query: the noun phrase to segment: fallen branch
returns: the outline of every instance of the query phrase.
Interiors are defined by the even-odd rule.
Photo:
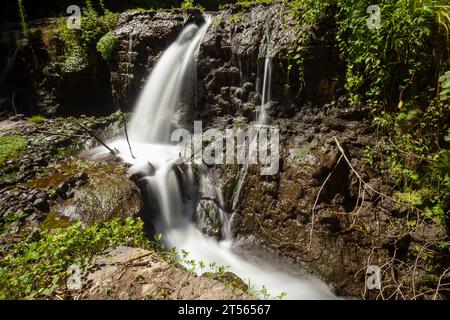
[[[378,191],[365,182],[357,171],[355,170],[350,161],[347,157],[344,151],[336,137],[334,137],[334,139],[339,150],[343,156],[352,171],[365,187],[377,194],[392,201],[396,203],[400,203],[400,202],[393,198],[389,196]]]
[[[18,114],[15,104],[15,98],[16,92],[13,92],[11,100],[11,104],[14,112],[16,116]]]
[[[131,145],[129,139],[127,128],[126,119],[123,119],[124,123],[124,130],[126,139],[129,149],[131,155],[133,159],[136,159],[132,151]]]
[[[84,131],[95,139],[107,149],[109,150],[112,155],[116,155],[117,153],[117,151],[111,148],[105,143],[97,136],[90,130],[86,127],[80,123],[78,121],[77,123]]]
[[[228,213],[222,205],[217,199],[210,197],[204,197],[204,196],[199,199],[202,200],[211,201],[215,203],[219,208],[220,209],[226,213]],[[203,209],[205,209],[204,207]]]
[[[450,267],[446,269],[442,274],[439,279],[436,290],[434,294],[432,299],[435,300],[436,300],[441,286],[441,283],[443,278],[447,273],[450,269]]]

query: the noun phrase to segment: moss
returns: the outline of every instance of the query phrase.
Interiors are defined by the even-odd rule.
[[[308,154],[309,153],[311,148],[310,145],[308,145],[295,149],[293,158],[295,162],[296,163],[298,164],[302,162],[303,160]]]
[[[40,226],[42,230],[48,230],[60,228],[66,228],[71,227],[72,223],[68,218],[60,216],[59,214],[54,212],[50,212]]]
[[[230,17],[227,22],[229,23],[227,24],[236,24],[240,23],[244,21],[245,17],[242,13],[236,13],[231,16]]]
[[[237,177],[238,165],[234,164],[232,168],[233,174],[228,180],[225,185],[223,189],[223,199],[226,207],[228,208],[232,205],[231,203],[234,192],[237,186],[238,181]]]
[[[251,6],[259,4],[264,4],[277,2],[279,1],[273,0],[238,0],[237,3],[245,7]]]
[[[147,9],[145,8],[135,8],[131,9],[127,9],[126,12],[153,12],[158,11],[152,8]]]
[[[71,145],[73,146],[63,147],[59,148],[57,151],[58,155],[63,156],[68,156],[73,154],[77,152],[81,149],[81,147],[77,145]]]
[[[40,115],[37,115],[32,117],[28,120],[32,123],[35,124],[39,124],[45,122],[46,118]]]
[[[12,158],[17,156],[25,149],[27,145],[27,141],[25,137],[20,135],[5,135],[0,137],[0,167],[4,165],[5,161]]]
[[[0,182],[5,181],[11,181],[15,179],[17,175],[17,172],[13,171],[14,172],[11,172],[7,174],[1,175],[0,178]]]

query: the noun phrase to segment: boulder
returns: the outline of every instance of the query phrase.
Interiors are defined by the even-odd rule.
[[[74,190],[73,198],[61,205],[60,210],[61,214],[68,217],[73,220],[79,220],[86,224],[105,221],[114,218],[137,217],[142,207],[142,203],[140,191],[134,183],[128,179],[125,175],[110,173],[110,175],[95,176],[91,176],[88,183]]]
[[[198,276],[181,268],[172,266],[161,258],[158,254],[143,249],[126,247],[109,248],[104,254],[96,258],[90,270],[94,270],[89,273],[83,283],[84,290],[81,297],[85,299],[115,299],[126,300],[130,299],[137,300],[145,299],[196,300],[241,300],[252,299],[249,295],[237,289],[233,290],[221,283],[210,278]]]

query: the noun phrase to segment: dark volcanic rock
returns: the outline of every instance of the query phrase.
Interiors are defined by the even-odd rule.
[[[37,198],[33,203],[33,206],[37,209],[44,212],[48,212],[50,211],[50,207],[48,202],[47,201],[47,200],[41,198]]]

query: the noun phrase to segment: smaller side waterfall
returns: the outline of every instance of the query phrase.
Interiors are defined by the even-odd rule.
[[[261,46],[262,52],[265,52],[264,63],[264,70],[262,80],[262,91],[260,88],[261,78],[257,79],[258,84],[257,87],[261,95],[261,104],[257,111],[257,123],[260,125],[266,125],[268,121],[267,108],[267,103],[271,101],[271,87],[272,67],[272,63],[270,54],[271,44],[271,38],[270,31],[268,23],[266,26],[265,33]]]
[[[271,55],[270,57],[271,39],[269,25],[266,23],[265,33],[260,48],[260,52],[264,52],[264,64],[263,75],[262,79],[258,74],[256,89],[261,96],[261,103],[256,112],[257,126],[262,126],[267,125],[269,121],[269,117],[267,113],[267,103],[271,101],[271,86],[272,66]],[[247,175],[248,169],[248,164],[247,161],[239,172],[237,185],[233,197],[232,210],[236,209],[239,201],[243,185]],[[254,141],[250,141],[250,143],[254,143]],[[261,79],[262,81],[262,89],[261,86]]]

